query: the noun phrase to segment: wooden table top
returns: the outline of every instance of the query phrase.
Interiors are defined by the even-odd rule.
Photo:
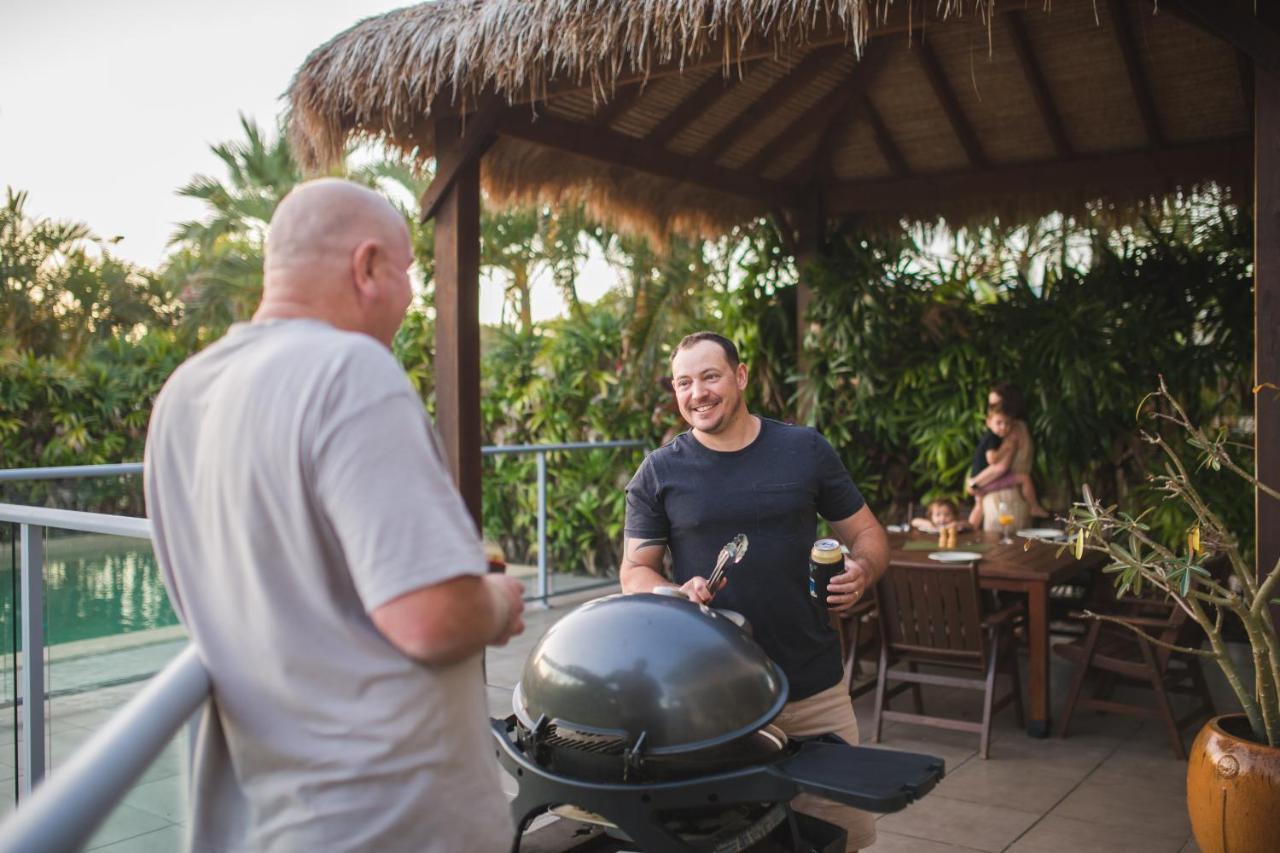
[[[1104,565],[1107,558],[1096,552],[1088,552],[1078,562],[1066,541],[1053,542],[1013,537],[1013,544],[999,544],[1000,534],[995,532],[971,531],[959,533],[955,548],[941,549],[936,547],[937,535],[913,531],[909,533],[889,533],[890,565],[937,565],[927,555],[940,550],[975,551],[982,555],[977,564],[979,576],[983,578],[1056,582],[1060,578]],[[926,549],[905,549],[906,542],[931,543],[934,547]],[[973,548],[975,544],[986,545],[982,548]]]

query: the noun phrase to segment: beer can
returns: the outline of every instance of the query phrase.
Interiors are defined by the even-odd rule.
[[[809,556],[809,593],[815,604],[823,607],[827,606],[828,585],[833,578],[844,571],[842,549],[837,539],[825,538],[815,542]]]

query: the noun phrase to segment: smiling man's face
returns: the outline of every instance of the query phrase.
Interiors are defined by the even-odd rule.
[[[745,365],[739,364],[735,369],[730,366],[724,349],[713,341],[705,340],[677,352],[672,361],[674,387],[680,414],[689,425],[700,432],[714,434],[721,432],[737,420],[744,412],[743,391],[746,386],[747,374]]]

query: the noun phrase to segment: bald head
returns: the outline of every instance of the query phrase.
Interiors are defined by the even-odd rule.
[[[292,190],[279,204],[269,226],[265,251],[263,300],[254,318],[258,320],[306,317],[323,320],[343,329],[365,332],[389,343],[409,301],[407,271],[413,260],[408,230],[401,214],[379,193],[345,180],[329,178],[303,183]]]

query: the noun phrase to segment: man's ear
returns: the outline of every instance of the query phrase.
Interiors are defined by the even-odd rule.
[[[373,299],[377,296],[375,272],[378,259],[379,246],[375,240],[364,240],[357,245],[351,256],[352,270],[352,279],[356,289],[361,298],[365,300]]]
[[[745,390],[748,378],[748,370],[745,363],[740,362],[737,367],[736,371],[736,382],[739,390]]]

